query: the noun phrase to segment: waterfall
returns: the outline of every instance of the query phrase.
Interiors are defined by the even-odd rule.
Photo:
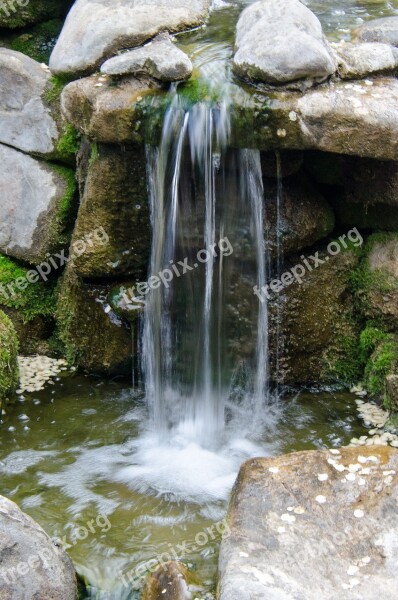
[[[148,280],[166,272],[161,284],[151,289],[146,299],[142,339],[142,365],[147,397],[156,431],[165,440],[172,429],[187,435],[205,447],[214,446],[224,429],[226,419],[244,405],[252,420],[258,420],[265,409],[268,397],[268,306],[253,294],[253,285],[261,287],[266,285],[268,265],[264,235],[264,194],[259,150],[233,150],[228,147],[230,126],[227,101],[216,106],[202,101],[188,108],[177,93],[173,91],[173,100],[165,116],[161,142],[158,148],[147,147],[148,183],[151,212],[152,246]]]

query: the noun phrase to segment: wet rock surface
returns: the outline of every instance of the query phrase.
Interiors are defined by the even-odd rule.
[[[75,572],[71,561],[67,555],[60,547],[55,545],[41,527],[7,498],[0,496],[0,600],[55,600],[76,600],[77,596]]]
[[[398,452],[392,448],[374,446],[370,448],[342,448],[338,450],[299,452],[273,458],[252,459],[243,465],[234,487],[228,517],[230,533],[222,542],[219,565],[219,600],[251,600],[269,598],[276,600],[333,600],[338,596],[347,600],[353,600],[362,597],[368,600],[377,600],[381,595],[387,600],[395,599],[397,583],[396,558],[398,539],[398,515],[396,508],[398,497]]]
[[[398,49],[387,44],[377,43],[372,43],[352,44],[344,42],[333,46],[338,55],[338,74],[343,79],[359,79],[382,73],[394,73],[398,68]]]

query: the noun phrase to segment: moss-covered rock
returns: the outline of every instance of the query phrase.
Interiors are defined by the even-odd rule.
[[[11,29],[21,28],[31,24],[38,23],[48,20],[65,16],[73,0],[28,0],[17,0],[13,2],[9,2],[5,0],[2,4],[0,12],[0,27]]]
[[[110,286],[100,284],[96,285],[85,283],[77,276],[73,267],[69,267],[65,273],[59,288],[59,295],[57,309],[57,317],[58,335],[65,347],[66,355],[70,362],[88,372],[108,374],[128,374],[131,370],[131,335],[129,330],[111,310],[107,300],[110,290]]]
[[[386,388],[387,376],[398,374],[398,336],[392,334],[388,334],[379,343],[370,357],[366,365],[364,382],[369,393],[379,399],[384,400],[386,408],[391,409],[392,407],[387,400]]]
[[[276,317],[276,303],[282,301],[282,316],[280,345],[282,344],[280,362],[282,372],[278,377],[288,384],[325,384],[338,383],[346,385],[357,381],[361,376],[362,365],[359,354],[359,335],[360,327],[357,323],[354,307],[354,301],[350,288],[350,272],[358,265],[359,257],[355,249],[347,249],[334,256],[327,256],[324,248],[318,253],[321,260],[329,259],[310,272],[306,271],[301,284],[295,282],[286,289],[284,298],[277,298],[271,302],[271,343],[273,364],[275,361],[274,350],[277,346],[275,321]]]
[[[73,235],[72,244],[102,227],[109,239],[107,243],[96,243],[86,248],[86,252],[74,258],[73,262],[77,274],[84,278],[118,278],[131,275],[141,281],[146,276],[150,250],[150,223],[146,174],[145,151],[143,147],[131,145],[123,148],[98,144],[91,147],[91,155],[85,168],[81,172],[83,181],[81,185],[82,197]]]
[[[382,324],[387,331],[398,331],[398,233],[383,233],[370,236],[365,247],[360,264],[351,277],[358,303],[358,308],[367,319],[373,319]]]
[[[4,313],[0,310],[0,411],[2,401],[8,398],[15,390],[18,384],[19,375],[17,358],[18,354],[18,342],[16,333],[11,322]]]

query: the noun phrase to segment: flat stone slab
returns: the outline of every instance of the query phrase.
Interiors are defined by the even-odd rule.
[[[388,44],[376,43],[363,43],[355,44],[344,42],[333,46],[338,55],[339,59],[338,72],[340,77],[344,79],[360,79],[380,73],[392,73],[398,70],[398,49]]]
[[[347,600],[396,600],[398,584],[398,451],[386,445],[335,450],[300,452],[273,458],[252,459],[243,465],[234,487],[228,516],[229,534],[222,540],[219,565],[219,600]]]
[[[135,47],[154,37],[161,31],[176,32],[202,25],[207,17],[209,4],[207,0],[136,0],[77,0],[70,11],[60,36],[50,58],[50,70],[56,74],[70,74],[87,73],[94,70],[102,62],[122,49]]]
[[[127,74],[151,76],[159,80],[166,82],[179,81],[188,79],[192,73],[193,67],[191,62],[187,55],[174,45],[171,40],[166,38],[166,39],[155,40],[144,46],[124,53],[110,59],[103,64],[101,68],[101,72],[107,75],[125,75]]]

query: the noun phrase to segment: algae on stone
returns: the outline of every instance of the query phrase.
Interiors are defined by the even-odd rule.
[[[17,358],[18,354],[18,342],[16,333],[12,323],[8,317],[0,310],[0,411],[1,409],[1,402],[14,392],[17,387],[19,379],[19,374]]]

